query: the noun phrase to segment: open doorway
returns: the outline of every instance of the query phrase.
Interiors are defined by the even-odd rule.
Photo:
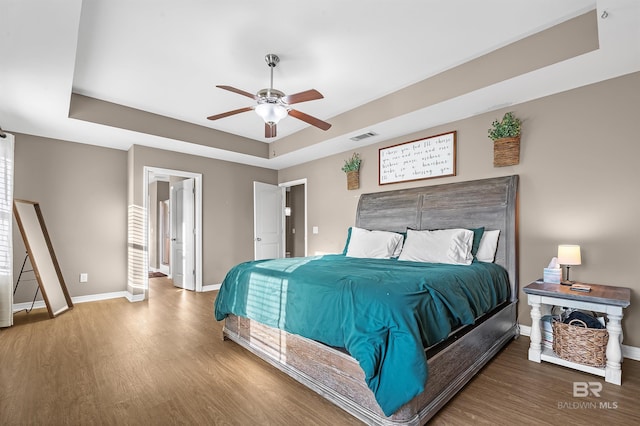
[[[145,295],[149,298],[149,277],[166,277],[172,280],[174,286],[202,292],[202,174],[151,167],[144,167],[145,227],[147,231],[147,270],[145,284]]]
[[[269,259],[285,257],[302,257],[307,255],[307,206],[306,179],[273,185],[261,182],[254,182],[254,259]]]
[[[170,233],[171,229],[170,224],[170,179],[168,175],[165,175],[153,173],[149,179],[149,201],[148,214],[149,228],[148,259],[149,277],[158,276],[171,276],[170,263]]]
[[[285,188],[285,216],[284,237],[285,257],[302,257],[307,255],[307,203],[306,178],[300,180],[282,183],[278,186]]]

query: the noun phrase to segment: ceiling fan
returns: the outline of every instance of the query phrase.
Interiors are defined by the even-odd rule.
[[[257,105],[242,108],[207,117],[210,120],[215,120],[223,118],[247,111],[254,110],[265,121],[265,138],[271,138],[276,136],[276,127],[278,122],[283,118],[290,115],[309,124],[326,131],[331,127],[331,124],[292,108],[289,106],[294,104],[323,98],[322,94],[313,88],[309,90],[291,95],[286,95],[282,92],[273,88],[273,68],[279,63],[279,57],[274,54],[266,54],[265,60],[270,68],[271,72],[270,88],[260,90],[254,95],[248,92],[230,86],[222,85],[217,85],[216,87],[226,90],[248,97],[257,101]]]

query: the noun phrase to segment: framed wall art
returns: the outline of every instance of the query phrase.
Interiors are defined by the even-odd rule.
[[[379,149],[379,185],[396,183],[456,175],[456,131],[450,132],[411,141]]]

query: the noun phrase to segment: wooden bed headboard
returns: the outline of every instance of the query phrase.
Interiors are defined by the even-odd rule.
[[[518,271],[517,252],[518,230],[517,208],[518,200],[518,175],[510,176],[438,185],[365,194],[360,195],[356,216],[355,226],[368,229],[404,232],[407,228],[420,230],[429,229],[464,228],[474,228],[484,226],[486,230],[501,230],[495,261],[508,270],[511,284],[511,300],[516,302],[518,295]]]

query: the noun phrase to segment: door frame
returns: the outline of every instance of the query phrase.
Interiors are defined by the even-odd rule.
[[[151,173],[162,175],[166,175],[190,178],[194,178],[195,194],[195,257],[194,261],[196,274],[195,275],[195,292],[203,292],[202,275],[202,174],[185,171],[148,166],[144,166],[143,169],[143,224],[146,235],[146,244],[149,248],[149,232],[148,234],[149,220],[148,214],[149,208],[149,178]],[[145,299],[149,299],[148,262],[148,250],[145,259],[144,287]]]
[[[307,227],[308,219],[308,199],[307,194],[307,178],[303,178],[301,179],[280,183],[279,182],[278,186],[286,189],[293,186],[304,185],[304,256],[308,256],[308,225]],[[283,247],[286,247],[286,234],[287,233],[283,232]],[[284,219],[284,208],[282,214]]]

